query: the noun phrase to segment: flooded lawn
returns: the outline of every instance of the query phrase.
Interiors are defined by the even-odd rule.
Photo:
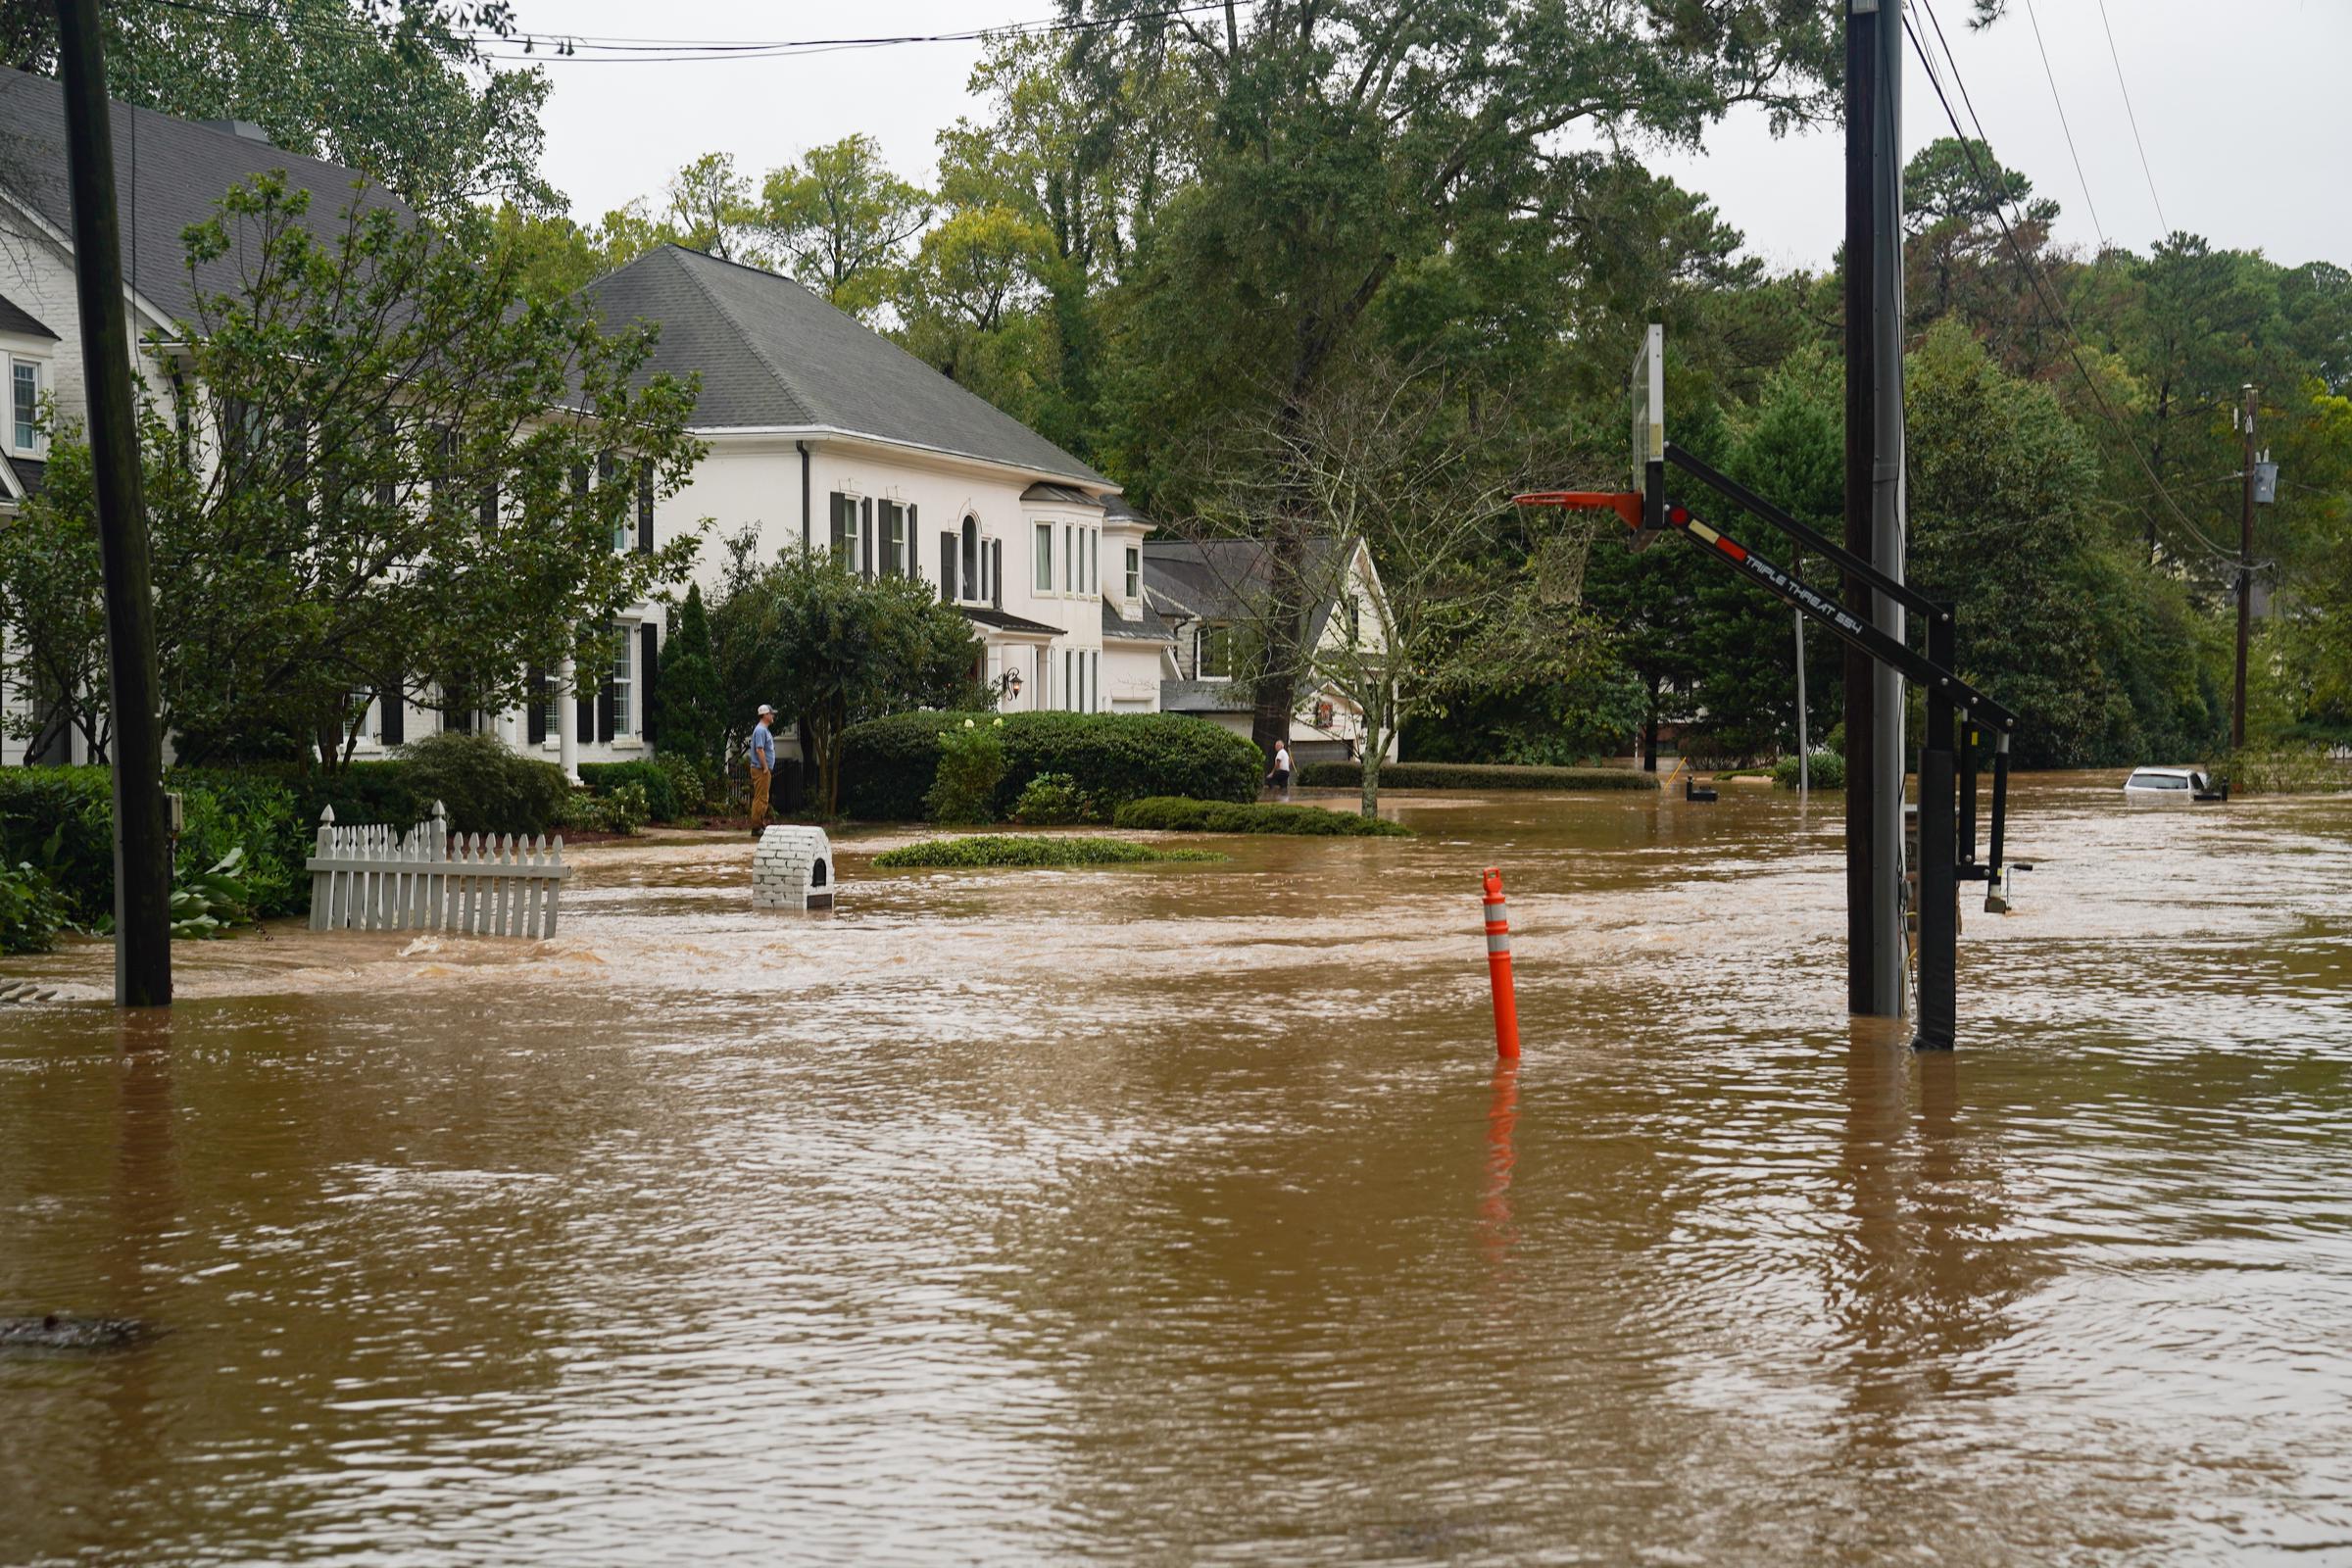
[[[753,915],[745,842],[683,840],[584,851],[554,943],[272,932],[179,952],[185,1000],[168,1019],[124,1024],[94,1001],[0,1009],[0,1310],[149,1319],[162,1337],[116,1352],[0,1351],[0,1561],[1057,1562],[2132,1563],[2352,1559],[2352,799],[2130,809],[2108,775],[2023,781],[2016,914],[1965,917],[1960,1052],[1927,1058],[1844,1018],[1839,807],[1727,786],[1719,806],[1621,797],[1396,798],[1417,841],[1221,840],[1232,861],[1097,870],[877,873],[850,837],[835,915]],[[1527,1054],[1515,1077],[1494,1070],[1476,870],[1507,873]],[[88,950],[0,967],[100,996],[106,955]]]

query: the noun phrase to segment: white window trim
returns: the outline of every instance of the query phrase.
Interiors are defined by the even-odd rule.
[[[1225,632],[1230,640],[1231,623],[1201,621],[1195,627],[1195,679],[1200,681],[1230,682],[1233,678],[1229,670],[1222,674],[1205,673],[1205,641],[1210,632]],[[1227,650],[1227,660],[1230,664],[1230,641]]]
[[[10,352],[0,358],[5,361],[5,381],[0,383],[0,391],[5,397],[6,437],[8,454],[34,460],[45,460],[49,451],[49,431],[40,423],[39,401],[43,393],[50,390],[48,358],[40,355]],[[20,444],[16,438],[16,369],[21,365],[34,369],[34,421],[33,440],[29,445]]]
[[[618,747],[625,741],[641,745],[640,701],[637,674],[640,622],[620,622],[621,638],[619,656],[607,680],[614,684],[625,684],[629,698],[629,709],[626,715],[619,713],[617,695],[614,702],[616,710],[612,740],[609,744]],[[624,716],[630,721],[624,726]]]

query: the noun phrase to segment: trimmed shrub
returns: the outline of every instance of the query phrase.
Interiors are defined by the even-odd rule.
[[[1522,790],[1566,791],[1655,790],[1660,786],[1657,776],[1641,770],[1605,767],[1559,767],[1494,764],[1388,762],[1378,770],[1381,787],[1404,790]],[[1359,762],[1327,761],[1308,764],[1298,777],[1299,787],[1360,789],[1363,771]]]
[[[0,954],[15,955],[49,951],[55,946],[58,935],[71,924],[70,910],[46,873],[28,861],[0,868]]]
[[[994,794],[994,809],[1002,815],[1039,773],[1064,773],[1102,809],[1150,795],[1179,795],[1204,800],[1254,801],[1266,765],[1251,742],[1205,719],[1180,714],[1095,714],[1046,711],[1003,714],[1006,769]],[[902,713],[853,726],[843,736],[842,809],[849,817],[906,821],[918,817],[937,771],[940,731],[969,715],[982,723],[998,714]]]
[[[933,781],[924,798],[925,812],[932,821],[958,825],[984,823],[996,817],[995,794],[1006,771],[1002,717],[983,723],[966,716],[959,724],[951,722],[941,727]]]
[[[1177,797],[1151,797],[1122,806],[1113,816],[1114,824],[1122,828],[1194,832],[1272,834],[1303,836],[1360,836],[1412,837],[1412,831],[1398,823],[1306,806],[1264,805],[1206,802]]]
[[[1811,787],[1832,790],[1844,789],[1846,782],[1846,760],[1839,753],[1823,750],[1811,754],[1809,773]],[[1792,755],[1780,758],[1772,766],[1771,777],[1776,788],[1794,790],[1799,787],[1799,771],[1798,759]]]
[[[676,779],[668,768],[651,759],[618,762],[578,764],[578,772],[590,795],[600,798],[613,797],[623,786],[634,785],[642,796],[641,809],[636,813],[640,821],[672,822],[687,809],[680,798]]]
[[[1226,857],[1209,851],[1160,848],[1106,838],[982,835],[929,840],[888,851],[876,857],[872,864],[884,868],[1052,866],[1223,860]]]
[[[412,798],[423,803],[426,812],[435,799],[446,805],[452,831],[535,835],[549,831],[559,820],[571,788],[559,765],[520,757],[494,736],[443,732],[408,745],[400,753]]]
[[[1093,802],[1068,774],[1048,772],[1036,775],[1023,787],[1009,813],[1011,820],[1030,826],[1058,826],[1102,819]]]
[[[575,830],[632,835],[649,819],[649,808],[644,790],[634,778],[622,781],[607,795],[581,791],[570,793],[563,804],[557,826]]]

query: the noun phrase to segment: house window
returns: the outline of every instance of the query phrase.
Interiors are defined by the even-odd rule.
[[[1041,594],[1052,593],[1054,583],[1053,568],[1053,553],[1054,531],[1051,524],[1040,523],[1036,525],[1035,583],[1036,591]]]
[[[1140,546],[1127,546],[1125,552],[1125,599],[1132,602],[1140,598]]]
[[[1062,570],[1062,591],[1066,594],[1074,591],[1076,584],[1076,555],[1075,530],[1073,526],[1065,523],[1062,527],[1063,565]]]
[[[562,723],[563,690],[553,678],[542,676],[539,681],[539,724],[545,741],[552,744],[559,740]]]
[[[1202,625],[1197,633],[1197,676],[1201,679],[1230,679],[1232,674],[1232,629],[1228,624]]]
[[[1082,578],[1082,588],[1091,597],[1100,597],[1099,549],[1099,530],[1091,529],[1085,530],[1086,558]]]
[[[830,519],[830,548],[833,561],[845,569],[854,571],[858,570],[858,499],[834,491],[831,495]]]
[[[1103,710],[1103,704],[1100,684],[1100,652],[1091,652],[1088,656],[1090,674],[1090,689],[1093,699],[1093,710],[1098,711]]]
[[[1074,668],[1074,653],[1065,649],[1063,661],[1063,700],[1062,705],[1064,709],[1074,710],[1077,707],[1076,678]]]
[[[625,625],[621,627],[622,634],[609,683],[612,708],[612,730],[615,735],[635,734],[635,727],[631,721],[631,706],[633,663],[633,654],[637,640],[635,626]]]
[[[980,563],[979,558],[979,527],[976,517],[966,514],[961,523],[961,579],[966,597],[975,599],[979,597]]]
[[[938,536],[938,574],[942,604],[956,602],[958,597],[956,571],[957,552],[956,534],[943,531]]]
[[[15,451],[31,456],[39,450],[40,433],[38,408],[40,381],[40,366],[35,362],[17,360],[11,364],[11,407],[13,444]]]
[[[908,564],[907,508],[904,503],[885,501],[880,503],[882,514],[882,574],[888,576],[906,575]]]

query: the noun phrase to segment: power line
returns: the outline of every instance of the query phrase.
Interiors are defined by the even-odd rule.
[[[2033,0],[2025,0],[2025,6],[2033,30],[2064,134],[2094,227],[2099,234],[2102,249],[2106,248],[2107,240],[2103,224],[2099,220],[2079,156],[2052,69],[2042,39]],[[1952,68],[1957,80],[1957,69],[1955,61]],[[1948,42],[1945,51],[1949,59]]]
[[[1991,210],[2018,267],[2054,325],[2061,331],[2067,352],[2097,407],[2149,479],[2151,488],[2182,529],[2209,555],[2237,566],[2237,554],[2212,543],[2182,512],[2151,464],[2103,394],[2083,359],[2080,337],[2062,305],[2051,295],[2038,270],[2033,266],[2000,205],[1996,201]],[[1978,164],[1977,153],[1937,74],[1924,42],[1906,14],[1903,25],[1978,180],[1990,190],[1988,173]],[[1916,0],[1930,20],[1944,50],[1946,64],[1977,131],[1977,144],[1990,145],[1930,0]]]
[[[2105,0],[2098,0],[2100,14],[2118,82],[2127,110],[2127,116],[2160,223],[2167,235],[2173,231],[2162,208],[2138,127],[2134,111],[2108,18]]]

